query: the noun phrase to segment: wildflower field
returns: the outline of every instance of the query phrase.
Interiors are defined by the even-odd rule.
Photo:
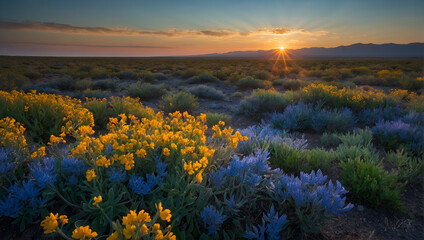
[[[422,60],[413,59],[299,60],[288,61],[288,68],[275,68],[275,61],[230,59],[222,60],[204,59],[50,58],[0,57],[0,229],[5,239],[325,239],[422,239],[423,211],[424,101],[423,93]]]

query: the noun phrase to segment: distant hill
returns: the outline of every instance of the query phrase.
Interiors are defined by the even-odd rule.
[[[385,44],[366,44],[359,43],[351,45],[329,48],[317,47],[297,49],[293,50],[287,49],[286,52],[290,58],[316,58],[327,57],[331,58],[356,57],[424,57],[424,43],[395,44],[391,43]],[[197,55],[194,57],[206,57],[229,58],[276,58],[276,50],[259,50],[257,51],[237,51],[225,53],[217,53],[201,55]]]

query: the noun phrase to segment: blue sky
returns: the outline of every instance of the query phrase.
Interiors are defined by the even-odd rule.
[[[20,0],[6,1],[0,0],[0,54],[27,55],[76,55],[131,55],[138,56],[177,55],[245,50],[268,49],[284,46],[288,48],[297,48],[318,46],[329,47],[360,42],[367,43],[385,43],[390,42],[399,43],[422,42],[424,38],[424,30],[421,26],[424,22],[424,1],[413,0],[395,1],[339,1],[325,0],[267,1],[251,0],[225,1],[218,0],[200,1],[114,1],[98,0],[48,1]]]

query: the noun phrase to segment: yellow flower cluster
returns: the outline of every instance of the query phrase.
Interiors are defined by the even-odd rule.
[[[62,133],[59,137],[50,137],[50,144],[54,144],[62,141],[66,134],[70,134],[80,128],[86,126],[94,126],[93,114],[87,109],[82,106],[80,100],[53,94],[38,93],[34,90],[29,93],[26,93],[22,91],[12,91],[10,92],[0,91],[0,104],[7,106],[6,110],[6,114],[10,116],[20,114],[19,116],[25,119],[30,119],[40,115],[40,113],[46,114],[46,111],[52,115],[45,116],[58,119],[48,119],[55,124],[59,123],[58,130],[60,129]]]
[[[16,120],[12,118],[7,117],[0,120],[0,142],[3,147],[9,147],[18,148],[22,150],[26,149],[27,144],[26,140],[24,136],[24,133],[26,129],[18,122],[16,122]]]
[[[120,233],[127,239],[138,239],[142,238],[160,240],[176,240],[176,236],[170,231],[172,227],[169,224],[166,229],[162,230],[160,224],[156,222],[159,218],[160,220],[170,222],[172,217],[170,209],[163,209],[161,202],[157,203],[159,204],[155,204],[157,210],[156,214],[152,221],[150,214],[143,210],[139,211],[138,214],[135,210],[131,210],[128,214],[122,218],[122,226],[126,226],[122,230],[118,229],[107,238],[107,240],[115,240],[119,239]]]
[[[66,239],[70,239],[61,230],[64,224],[68,223],[68,219],[66,215],[59,215],[57,212],[56,214],[50,213],[50,215],[45,218],[41,223],[40,225],[42,226],[44,230],[44,234],[57,233]],[[75,229],[72,233],[72,237],[75,239],[87,240],[95,237],[98,235],[97,233],[92,231],[89,226],[80,226]],[[58,219],[60,222],[60,227],[59,224]]]
[[[382,104],[386,101],[388,97],[383,91],[371,88],[372,89],[366,90],[362,87],[358,87],[353,89],[348,88],[338,89],[336,86],[320,84],[310,84],[302,89],[304,99],[308,101],[323,100],[330,104],[334,104],[340,106],[345,106],[353,108],[361,108],[366,106],[369,107],[374,107]]]
[[[45,156],[46,155],[45,148],[44,146],[43,146],[39,148],[31,154],[31,158],[33,159],[37,158],[41,158]]]
[[[398,101],[408,102],[418,97],[418,95],[414,92],[409,92],[408,90],[396,89],[391,89],[389,95],[389,96]]]
[[[46,234],[53,233],[58,231],[59,230],[58,226],[59,227],[58,219],[60,220],[61,224],[62,225],[68,223],[68,219],[66,215],[61,215],[60,217],[58,213],[55,214],[51,213],[50,214],[50,215],[45,218],[41,223],[40,225],[43,227],[45,235]]]
[[[86,178],[88,182],[91,182],[96,176],[94,169],[90,169],[86,171]]]
[[[231,147],[231,148],[236,149],[239,141],[244,141],[248,140],[248,136],[243,136],[237,131],[233,134],[231,134],[235,131],[230,127],[227,127],[221,130],[220,126],[225,126],[225,122],[220,121],[218,124],[213,126],[212,129],[214,132],[212,136],[213,139],[226,139],[227,144]]]
[[[140,161],[149,156],[154,156],[161,153],[165,157],[165,161],[182,161],[176,165],[181,164],[186,171],[190,175],[196,174],[197,181],[202,182],[202,174],[214,153],[214,149],[209,149],[206,145],[206,137],[205,132],[207,129],[205,113],[195,117],[190,115],[186,112],[182,113],[178,112],[170,113],[168,117],[164,117],[162,112],[159,112],[150,119],[145,118],[139,119],[132,115],[121,114],[119,119],[111,117],[108,126],[108,133],[95,137],[87,136],[93,132],[87,131],[79,131],[76,144],[71,149],[71,155],[83,159],[87,159],[93,167],[108,167],[117,163],[124,165],[126,170],[131,170]],[[233,130],[229,128],[223,130],[223,134],[228,140],[228,145],[234,148],[237,148],[237,141],[246,139],[238,133],[232,135]],[[108,144],[114,149],[114,155],[108,155],[106,151]],[[90,178],[88,174],[86,179],[92,179],[92,173],[90,173]]]
[[[53,135],[50,136],[50,140],[48,144],[49,145],[53,145],[57,144],[61,142],[66,143],[66,139],[65,141],[64,138],[66,135],[65,133],[62,133],[58,136],[60,137],[57,137]]]
[[[75,239],[82,239],[84,240],[93,238],[97,236],[98,235],[97,233],[92,231],[89,226],[79,226],[81,227],[77,227],[72,233],[72,237]]]

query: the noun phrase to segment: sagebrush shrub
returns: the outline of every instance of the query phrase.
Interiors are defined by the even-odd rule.
[[[198,85],[187,90],[191,93],[196,96],[200,98],[212,99],[215,100],[221,100],[225,98],[225,94],[222,91],[212,87],[204,85]]]
[[[215,82],[219,80],[214,76],[209,73],[201,73],[200,75],[193,77],[188,80],[189,83],[195,84],[199,84],[211,82]]]
[[[146,100],[158,98],[165,94],[167,92],[166,91],[162,86],[158,85],[154,85],[149,83],[144,83],[139,82],[131,84],[127,89],[126,88],[127,93],[130,97],[142,99],[140,100]]]
[[[263,81],[249,76],[249,77],[242,78],[238,80],[236,86],[240,89],[254,89],[261,88],[265,87],[265,85]]]
[[[280,112],[284,111],[285,107],[289,104],[290,99],[284,94],[278,92],[274,90],[264,90],[260,89],[252,92],[253,93],[241,101],[240,107],[238,111],[241,114],[255,117],[259,118],[265,113]]]
[[[206,121],[208,126],[212,126],[217,124],[221,121],[227,123],[231,120],[231,116],[227,114],[223,113],[217,113],[209,112],[207,113],[206,114]]]
[[[185,112],[183,111],[192,112],[196,110],[197,110],[199,103],[198,105],[197,97],[189,93],[185,92],[179,92],[175,94],[170,94],[163,96],[161,101],[158,106],[161,109],[167,112],[173,112],[178,111]]]

